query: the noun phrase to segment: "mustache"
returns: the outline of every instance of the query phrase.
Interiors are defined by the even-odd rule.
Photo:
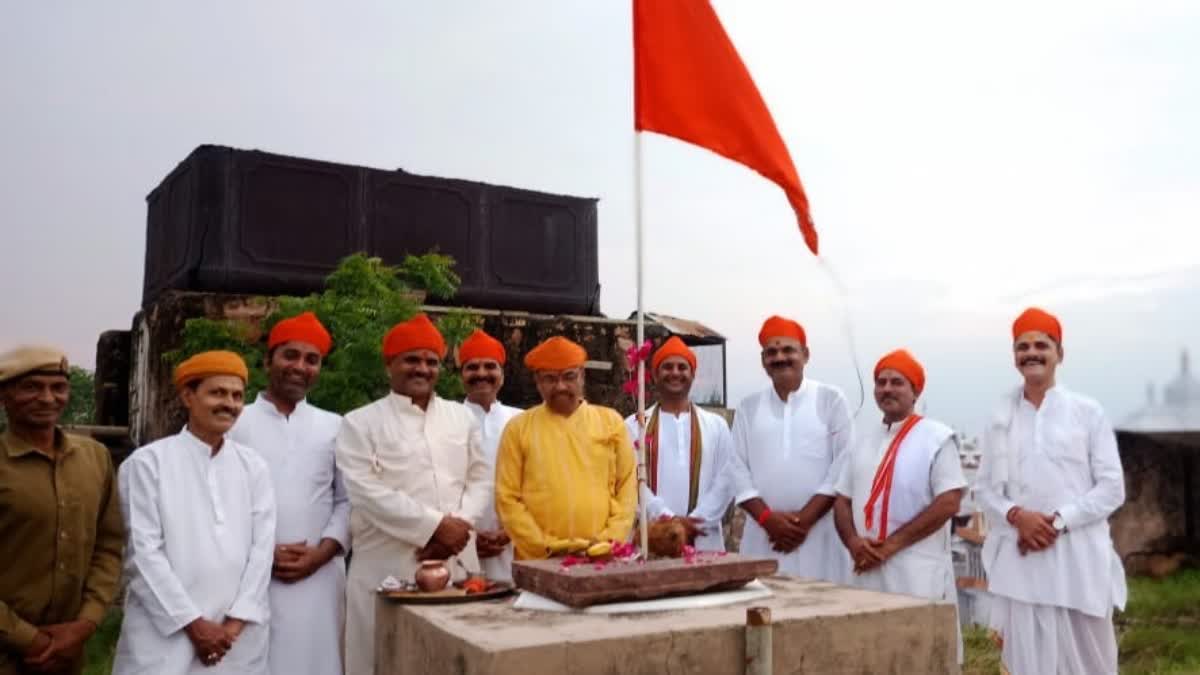
[[[1029,356],[1021,359],[1019,363],[1023,366],[1030,363],[1035,363],[1045,365],[1046,362],[1044,358],[1036,356]]]
[[[223,406],[213,409],[212,413],[215,415],[225,413],[235,417],[238,415],[238,411],[232,408]]]
[[[490,376],[477,376],[468,379],[466,384],[472,385],[483,382],[491,383],[492,384],[496,384],[497,378]]]
[[[790,367],[792,367],[796,364],[791,360],[783,360],[781,361],[773,361],[768,363],[768,369],[775,370]]]

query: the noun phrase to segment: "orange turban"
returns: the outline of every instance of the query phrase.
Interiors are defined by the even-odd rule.
[[[697,367],[697,361],[694,353],[685,344],[678,336],[672,336],[655,352],[651,360],[652,370],[657,370],[662,362],[670,357],[681,357],[687,361],[694,373]]]
[[[581,346],[564,337],[554,336],[544,341],[524,356],[524,365],[533,371],[558,371],[583,366],[588,358],[585,349]]]
[[[880,373],[884,370],[890,369],[898,372],[908,380],[918,396],[922,391],[925,383],[925,373],[923,368],[911,353],[904,349],[898,349],[887,354],[880,359],[874,368],[874,377],[878,378]]]
[[[174,371],[174,380],[176,388],[181,388],[196,380],[215,375],[227,375],[239,377],[245,384],[248,379],[248,369],[242,357],[236,353],[229,351],[218,350],[198,353],[179,364]]]
[[[496,361],[503,366],[506,361],[506,352],[502,343],[480,329],[476,329],[468,338],[463,341],[458,350],[458,362],[460,366],[474,359],[490,359]]]
[[[270,332],[268,340],[268,350],[284,343],[294,341],[303,342],[313,345],[323,356],[327,355],[332,345],[332,338],[313,312],[310,311],[278,322]]]
[[[1059,320],[1053,315],[1039,308],[1032,307],[1027,309],[1014,321],[1012,329],[1013,339],[1015,340],[1022,334],[1033,331],[1045,333],[1055,340],[1060,346],[1062,342],[1062,330]]]
[[[425,314],[421,313],[409,320],[395,325],[386,335],[383,342],[383,357],[388,358],[404,353],[418,350],[427,349],[436,353],[444,359],[447,349],[443,336]]]
[[[795,339],[806,346],[806,335],[804,329],[798,322],[778,316],[774,314],[765,321],[759,333],[759,341],[761,346],[765,346],[769,339],[779,337]]]

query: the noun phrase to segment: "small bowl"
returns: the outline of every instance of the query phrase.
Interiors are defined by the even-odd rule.
[[[436,592],[444,589],[448,585],[451,576],[443,561],[439,560],[423,560],[413,576],[419,589],[424,592]]]

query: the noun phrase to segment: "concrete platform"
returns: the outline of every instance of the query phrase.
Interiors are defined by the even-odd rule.
[[[378,675],[427,675],[431,674],[512,675],[684,675],[703,674],[738,675],[744,672],[744,627],[747,606],[769,606],[774,626],[773,655],[775,674],[935,675],[957,673],[955,608],[908,596],[889,595],[800,579],[772,578],[762,580],[775,594],[772,598],[730,606],[690,611],[599,616],[514,610],[511,599],[485,603],[439,606],[402,605],[381,600],[377,606],[376,657]]]

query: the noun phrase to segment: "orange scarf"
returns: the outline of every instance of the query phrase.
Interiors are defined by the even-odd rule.
[[[869,497],[864,508],[865,514],[865,525],[869,531],[873,526],[875,506],[878,500],[882,497],[881,522],[878,540],[882,541],[886,538],[888,525],[888,512],[895,467],[895,463],[899,448],[909,432],[922,418],[920,415],[913,414],[906,420],[895,437],[890,444],[876,471]]]

